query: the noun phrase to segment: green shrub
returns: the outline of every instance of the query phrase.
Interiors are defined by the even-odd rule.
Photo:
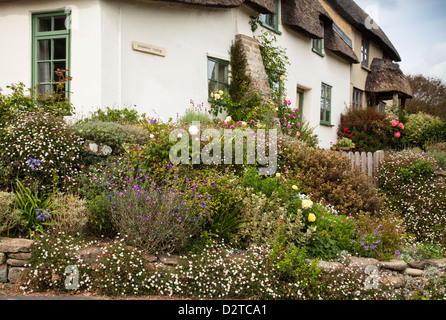
[[[368,179],[366,174],[357,170],[351,171],[351,161],[334,152],[314,149],[294,143],[286,146],[283,150],[282,157],[280,161],[282,165],[290,170],[290,177],[299,181],[301,189],[304,194],[312,195],[319,203],[327,203],[331,205],[342,214],[356,216],[361,211],[373,213],[378,211],[382,208],[383,200]]]
[[[122,124],[115,122],[106,122],[89,120],[91,121],[80,122],[75,125],[77,134],[86,140],[91,140],[97,143],[105,144],[111,147],[115,154],[119,153],[123,151],[123,145],[127,143],[138,144],[143,144],[148,137],[147,132],[141,127],[134,125],[126,124]]]
[[[10,165],[7,181],[12,184],[16,178],[21,180],[29,179],[38,185],[44,190],[48,190],[53,187],[57,187],[65,189],[74,187],[75,183],[74,179],[80,171],[82,161],[81,152],[83,143],[81,138],[76,135],[74,131],[61,117],[57,117],[47,113],[27,113],[13,121],[7,121],[4,132],[0,139],[0,153],[3,161]]]
[[[14,119],[18,119],[25,113],[45,112],[50,113],[55,116],[68,116],[73,114],[74,109],[72,105],[66,97],[66,93],[64,90],[54,93],[40,94],[31,89],[25,89],[25,85],[21,82],[20,83],[7,86],[7,88],[11,90],[11,93],[7,95],[2,94],[0,89],[0,125],[3,125],[7,121],[13,121]],[[62,84],[72,79],[62,74],[59,83]]]
[[[134,124],[143,123],[147,122],[146,115],[144,114],[140,115],[136,109],[126,107],[122,109],[106,107],[106,110],[99,109],[91,115],[91,117],[83,120],[83,122],[93,121],[96,122],[111,122],[123,124]]]
[[[440,130],[443,123],[440,118],[427,114],[421,112],[409,115],[405,127],[405,136],[404,141],[410,146],[424,148],[426,144],[430,141],[434,141],[438,140],[438,130]]]
[[[81,234],[85,229],[88,222],[88,212],[87,201],[74,194],[65,194],[60,192],[55,194],[52,206],[52,213],[50,221],[53,223],[51,232],[54,234],[62,233],[69,234]]]

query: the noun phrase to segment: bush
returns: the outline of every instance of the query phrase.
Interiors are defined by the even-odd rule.
[[[74,187],[75,183],[74,179],[79,172],[82,161],[81,154],[83,142],[67,124],[61,117],[57,117],[47,113],[31,113],[24,114],[16,120],[7,122],[5,127],[4,134],[0,136],[0,149],[2,160],[10,165],[8,180],[13,185],[15,177],[21,180],[29,179],[37,184],[44,190],[48,190],[53,187],[57,187],[65,189]]]
[[[87,201],[73,194],[69,194],[57,193],[53,200],[52,209],[52,215],[50,220],[53,224],[52,229],[53,234],[63,233],[68,234],[73,234],[81,233],[84,231],[88,221],[88,214]]]
[[[141,127],[134,125],[126,124],[122,124],[115,122],[106,122],[89,120],[91,121],[80,122],[75,125],[76,133],[85,140],[91,140],[97,143],[105,144],[111,147],[115,154],[122,152],[124,144],[128,143],[135,144],[143,144],[148,137],[147,132]]]
[[[147,176],[140,176],[136,178],[128,177],[126,188],[117,188],[110,198],[112,206],[112,221],[117,233],[128,235],[128,241],[134,245],[151,253],[162,252],[177,252],[187,245],[192,238],[198,234],[203,223],[209,219],[209,196],[198,193],[196,186],[184,185],[180,189],[180,184],[164,182],[161,187]]]
[[[14,193],[0,192],[0,234],[3,234],[5,232],[9,233],[9,230],[14,228],[20,223],[20,219],[21,213],[20,211],[16,209],[16,197]]]
[[[413,234],[417,240],[442,246],[446,246],[446,183],[438,178],[431,168],[435,168],[435,161],[424,153],[409,151],[395,153],[386,154],[385,160],[381,163],[378,172],[379,186],[386,194],[386,206],[391,211],[399,212],[409,234]]]
[[[66,95],[64,83],[72,79],[63,74],[62,73],[58,85],[62,84],[63,90],[55,93],[41,94],[36,93],[33,89],[25,89],[24,83],[12,84],[6,87],[12,91],[9,95],[2,95],[0,89],[0,125],[3,125],[7,121],[13,121],[14,119],[18,119],[25,113],[45,112],[50,113],[55,116],[68,116],[72,115],[74,110],[72,104],[65,97]]]
[[[439,136],[439,132],[443,123],[440,118],[424,113],[420,112],[418,113],[409,115],[405,126],[406,131],[404,139],[408,146],[413,147],[417,147],[424,148],[429,141],[438,141],[440,137]]]
[[[126,108],[121,109],[106,107],[105,111],[99,108],[96,112],[93,113],[90,118],[84,119],[83,122],[91,121],[98,122],[111,122],[123,124],[136,124],[143,123],[147,122],[146,115],[144,114],[140,115],[137,110],[125,107]]]
[[[357,170],[351,171],[351,161],[334,152],[313,149],[299,144],[289,144],[284,150],[281,161],[282,165],[290,169],[290,177],[299,181],[303,193],[311,195],[320,203],[328,203],[341,213],[347,215],[357,216],[360,211],[368,212],[372,213],[377,212],[382,208],[383,203],[383,199],[379,196],[377,191],[369,181],[366,174]]]
[[[345,137],[351,139],[355,145],[356,150],[360,151],[371,152],[384,149],[383,148],[387,145],[389,137],[388,131],[389,127],[389,123],[385,114],[379,112],[373,108],[359,109],[361,110],[350,108],[347,113],[341,115],[341,122],[338,131],[338,138],[341,139]]]

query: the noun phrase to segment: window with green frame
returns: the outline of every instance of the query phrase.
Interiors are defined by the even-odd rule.
[[[228,81],[229,66],[229,62],[224,60],[208,57],[208,94],[211,98],[211,93],[220,90],[226,92],[228,89],[229,79]]]
[[[323,82],[321,87],[320,114],[320,123],[323,125],[331,125],[331,116],[332,94],[332,87],[324,83]]]
[[[279,21],[279,0],[275,0],[275,13],[271,14],[261,14],[260,17],[260,21],[263,26],[276,32],[279,33],[279,25],[278,27]]]
[[[55,11],[53,12],[39,13],[33,14],[32,19],[32,82],[33,88],[39,84],[37,92],[42,94],[56,91],[56,84],[53,82],[58,80],[58,76],[54,73],[58,69],[62,69],[66,70],[70,68],[70,13],[63,11]],[[68,92],[69,88],[65,88],[64,92]]]
[[[323,52],[324,43],[324,39],[323,38],[321,39],[313,39],[312,42],[312,51],[323,57],[325,56]],[[325,24],[321,23],[322,30],[324,30],[324,25]]]

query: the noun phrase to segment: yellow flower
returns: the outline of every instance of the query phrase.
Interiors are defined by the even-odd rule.
[[[314,207],[313,206],[313,202],[310,200],[303,200],[302,203],[302,208],[306,209]]]
[[[295,185],[293,185],[292,188],[294,190],[298,190],[298,187]]]
[[[312,213],[308,215],[308,221],[310,222],[314,222],[316,220],[316,216]]]
[[[219,92],[220,95],[223,95],[224,93],[221,89]]]
[[[280,176],[280,173],[276,173],[276,177],[279,178],[280,178],[281,174]]]

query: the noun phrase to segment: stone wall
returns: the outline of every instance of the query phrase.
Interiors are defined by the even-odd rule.
[[[25,269],[25,265],[31,257],[31,249],[34,242],[33,240],[24,239],[0,238],[0,283],[6,283],[15,284]]]
[[[255,92],[257,92],[267,97],[271,96],[271,92],[267,74],[266,73],[258,41],[251,37],[245,36],[247,35],[238,34],[235,38],[236,41],[240,41],[247,60],[247,67],[251,80],[250,89]]]

